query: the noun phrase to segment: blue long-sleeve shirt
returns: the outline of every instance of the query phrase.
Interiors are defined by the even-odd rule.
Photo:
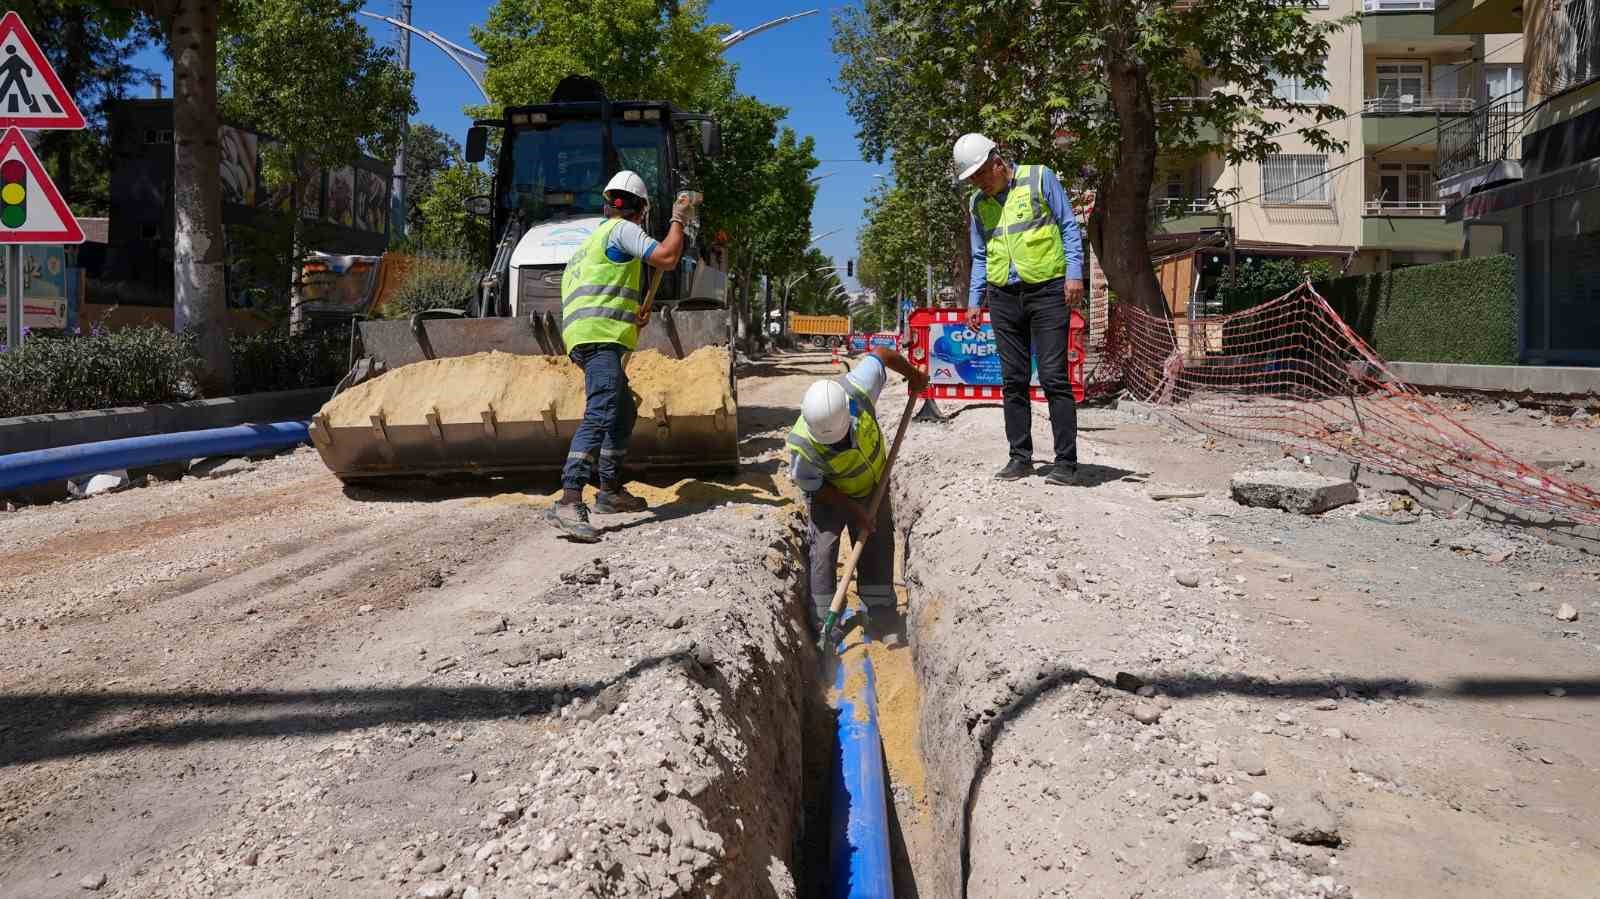
[[[1056,174],[1046,167],[1042,172],[1041,185],[1045,202],[1060,230],[1067,267],[1066,277],[1070,280],[1082,280],[1084,263],[1081,234],[1074,213]],[[981,306],[987,277],[986,242],[980,233],[978,220],[974,215],[970,230],[970,241],[972,253],[972,263],[969,287],[969,308]],[[1006,284],[1017,284],[1020,279],[1013,262]],[[1009,191],[1015,187],[1014,179],[1012,184],[994,198],[1003,206]]]

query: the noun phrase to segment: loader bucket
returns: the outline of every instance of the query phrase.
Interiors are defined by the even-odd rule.
[[[313,419],[310,437],[325,463],[341,480],[462,473],[558,472],[566,461],[568,445],[583,416],[582,374],[566,359],[553,319],[460,318],[413,321],[361,321],[359,328],[366,355],[387,373],[343,391]],[[665,307],[641,333],[639,344],[627,367],[640,411],[627,456],[628,471],[718,472],[738,469],[738,433],[730,313],[726,308],[690,310]],[[452,378],[469,369],[480,379],[485,369],[496,374],[481,386],[440,398],[431,380]],[[407,391],[380,383],[407,366]],[[352,400],[382,411],[353,421]],[[682,400],[692,386],[695,402]],[[347,392],[346,406],[336,408]]]

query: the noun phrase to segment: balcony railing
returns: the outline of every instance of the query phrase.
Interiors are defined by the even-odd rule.
[[[1475,109],[1475,100],[1470,97],[1440,96],[1428,94],[1407,94],[1398,96],[1368,98],[1363,101],[1362,108],[1363,115],[1397,115],[1423,113],[1467,114]]]
[[[1439,156],[1438,175],[1441,181],[1502,160],[1520,161],[1522,137],[1528,115],[1522,100],[1508,100],[1477,111],[1470,117],[1440,125],[1438,137]]]
[[[1366,12],[1390,12],[1431,11],[1435,9],[1435,0],[1364,0],[1362,9]]]
[[[1444,217],[1446,203],[1440,201],[1404,201],[1370,200],[1365,203],[1364,216],[1417,217]]]
[[[1153,198],[1152,203],[1152,210],[1161,218],[1166,219],[1183,217],[1193,215],[1213,214],[1217,211],[1214,203],[1208,199],[1174,198]]]
[[[1211,97],[1169,97],[1157,101],[1156,108],[1161,112],[1190,111],[1201,105],[1211,101]]]

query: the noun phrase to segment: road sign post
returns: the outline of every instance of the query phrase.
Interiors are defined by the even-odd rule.
[[[22,341],[23,309],[22,244],[8,244],[6,248],[7,341],[7,350],[20,346]]]
[[[0,129],[6,129],[0,139],[0,244],[5,245],[7,318],[6,351],[22,346],[24,279],[22,246],[28,244],[77,244],[85,239],[81,228],[20,130],[83,130],[85,118],[16,11],[10,11],[0,18]]]

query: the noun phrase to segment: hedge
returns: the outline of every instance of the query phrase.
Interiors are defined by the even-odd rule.
[[[349,335],[346,329],[334,328],[322,333],[301,337],[290,336],[286,329],[271,330],[250,336],[235,335],[230,340],[234,374],[233,393],[238,394],[334,386],[349,369]]]
[[[30,335],[17,352],[0,353],[0,418],[182,401],[200,398],[197,382],[200,361],[190,339],[153,325],[77,336]],[[336,331],[318,336],[295,338],[280,330],[229,339],[234,362],[234,394],[333,386],[346,371],[348,362],[348,337]]]
[[[188,339],[160,327],[148,326],[74,337],[32,336],[15,351],[0,354],[0,418],[188,400],[195,398],[199,359]]]
[[[1394,361],[1515,365],[1518,361],[1518,312],[1515,259],[1508,255],[1496,255],[1341,278],[1317,287],[1346,322],[1371,344],[1381,358]]]

